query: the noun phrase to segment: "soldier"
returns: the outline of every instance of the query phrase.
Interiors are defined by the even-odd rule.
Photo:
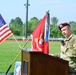
[[[65,23],[61,23],[59,26],[59,29],[62,33],[65,38],[63,43],[65,44],[63,45],[61,45],[61,49],[60,58],[64,59],[65,60],[69,61],[69,75],[76,75],[76,35],[72,34],[71,28],[69,24],[66,22]]]

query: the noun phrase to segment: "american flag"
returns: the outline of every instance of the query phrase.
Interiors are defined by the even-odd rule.
[[[10,36],[12,35],[12,33],[5,21],[1,15],[0,13],[0,44]]]

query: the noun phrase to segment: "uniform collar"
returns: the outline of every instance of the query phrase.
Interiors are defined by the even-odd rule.
[[[66,37],[65,41],[68,41],[72,38],[73,34],[71,34],[67,39]]]

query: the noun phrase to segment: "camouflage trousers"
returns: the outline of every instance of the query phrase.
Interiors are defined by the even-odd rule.
[[[69,75],[76,75],[76,69],[75,69],[71,67],[69,67]]]
[[[76,73],[69,73],[69,75],[76,75]]]

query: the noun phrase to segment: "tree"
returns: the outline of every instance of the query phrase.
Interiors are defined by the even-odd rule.
[[[76,28],[76,22],[72,21],[69,22],[69,23],[72,29],[75,28]]]
[[[76,28],[73,28],[72,31],[76,36]]]
[[[12,20],[10,21],[9,26],[11,26],[15,24],[15,23],[14,19],[10,19]]]
[[[34,17],[29,20],[34,20],[38,21],[38,18],[36,17]]]
[[[15,19],[11,19],[10,23],[9,24],[10,29],[12,30],[13,34],[20,36],[23,36],[25,31],[24,32],[25,26],[24,28],[25,24],[24,25],[21,19],[22,18],[16,17]],[[51,18],[52,24],[50,26],[50,37],[63,37],[62,33],[60,32],[57,25],[58,21],[59,20],[55,17],[53,17]],[[39,21],[37,17],[34,17],[30,19],[28,23],[28,34],[30,35],[34,30],[37,26],[38,24],[41,20],[41,18]],[[76,22],[72,21],[70,21],[69,24],[71,25],[72,31],[75,35],[76,33]]]
[[[23,35],[23,24],[22,20],[18,17],[16,17],[15,20],[13,19],[12,18],[9,24],[9,26],[14,35],[21,36],[19,35]]]
[[[59,31],[58,26],[56,26],[51,24],[50,27],[50,37],[56,37],[54,38],[63,37],[62,33]]]
[[[16,26],[21,26],[23,23],[21,19],[22,18],[16,17],[14,21]]]
[[[52,17],[51,20],[52,24],[55,25],[59,22],[58,21],[57,17]]]
[[[32,17],[28,23],[28,32],[31,34],[34,30],[38,24],[39,22],[39,20],[35,17],[33,17],[33,19]]]

